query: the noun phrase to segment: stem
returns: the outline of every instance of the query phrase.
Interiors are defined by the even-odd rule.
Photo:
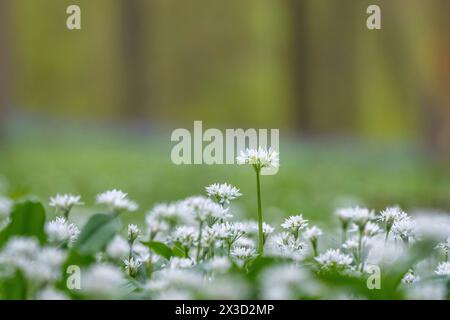
[[[263,248],[264,244],[263,233],[263,224],[262,209],[261,200],[260,179],[260,168],[256,168],[257,189],[257,194],[258,214],[258,226],[259,236],[258,249],[258,253],[259,255],[263,255]]]
[[[197,248],[196,259],[197,264],[199,261],[201,245],[202,232],[203,226],[203,221],[200,221],[199,226],[199,232]]]

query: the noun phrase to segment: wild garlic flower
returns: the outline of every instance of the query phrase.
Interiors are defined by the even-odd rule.
[[[449,236],[446,240],[446,241],[439,243],[436,247],[440,252],[448,258],[450,254],[450,238]]]
[[[336,215],[341,223],[343,229],[346,230],[352,221],[353,220],[354,212],[353,208],[340,208],[336,210]]]
[[[244,224],[240,223],[236,223],[227,222],[223,223],[214,225],[210,228],[210,232],[214,232],[217,236],[218,239],[226,241],[229,245],[233,244],[234,242],[246,233],[246,229]]]
[[[231,251],[230,255],[240,260],[246,261],[247,260],[253,257],[256,253],[257,252],[253,249],[241,247],[234,247]]]
[[[150,240],[154,240],[157,236],[168,231],[170,227],[168,223],[164,221],[161,221],[157,218],[151,215],[147,215],[145,220]]]
[[[357,225],[360,230],[364,230],[365,227],[368,222],[374,217],[374,213],[368,209],[366,208],[354,207],[353,209],[352,222],[356,225]]]
[[[126,282],[122,271],[118,268],[112,265],[104,264],[95,264],[83,272],[83,277],[81,277],[81,289],[83,293],[93,298],[116,298],[121,296],[121,288]]]
[[[206,270],[213,273],[219,273],[221,274],[226,272],[230,269],[231,265],[231,264],[230,260],[226,257],[222,257],[218,256],[211,259],[206,262],[205,267]]]
[[[54,300],[69,300],[69,297],[67,296],[62,292],[56,290],[50,287],[48,287],[38,292],[37,296],[37,300],[49,300],[47,301]]]
[[[305,240],[312,241],[317,241],[318,239],[323,233],[321,229],[315,226],[313,226],[311,227],[306,229],[304,233],[304,236]]]
[[[415,275],[414,271],[411,269],[403,276],[402,281],[403,284],[412,284],[420,280],[420,278],[419,277]]]
[[[134,243],[132,248],[133,254],[134,257],[144,263],[152,262],[153,263],[159,260],[159,256],[155,255],[151,255],[149,248],[143,244],[139,242],[135,242],[137,243]]]
[[[386,230],[390,230],[394,223],[397,221],[405,219],[409,216],[398,207],[389,207],[384,210],[380,212],[380,216],[378,220],[386,225]]]
[[[308,225],[308,220],[304,219],[302,214],[295,216],[290,216],[289,218],[285,219],[285,222],[280,226],[287,230],[291,231],[295,236],[298,236],[299,231],[305,229]]]
[[[300,238],[296,238],[290,233],[284,232],[282,233],[273,235],[269,240],[267,244],[267,252],[268,256],[289,258],[294,260],[299,261],[303,260],[306,256],[306,244]]]
[[[61,267],[67,256],[66,252],[60,249],[47,247],[41,248],[35,238],[15,237],[10,239],[3,250],[0,254],[0,266],[11,271],[20,270],[27,280],[37,286],[55,281],[59,279],[61,275]]]
[[[107,245],[106,250],[106,252],[107,256],[115,260],[123,260],[127,257],[129,256],[130,248],[130,246],[128,242],[122,237],[118,235],[116,235],[111,242]]]
[[[342,245],[343,248],[353,253],[358,250],[359,246],[359,244],[358,239],[354,238],[350,238],[352,239],[345,240],[347,241],[343,244]]]
[[[62,211],[65,215],[67,218],[68,213],[69,213],[73,206],[81,205],[85,204],[80,201],[81,200],[81,196],[77,195],[65,194],[62,195],[58,194],[54,197],[50,197],[49,207],[54,207],[58,210]]]
[[[382,231],[378,224],[372,222],[368,222],[365,227],[364,232],[364,236],[369,237],[373,237],[381,233]]]
[[[45,225],[45,231],[47,235],[49,243],[58,244],[64,243],[73,244],[79,236],[80,232],[79,228],[74,224],[69,222],[63,217],[57,217],[57,218],[49,222]]]
[[[138,205],[134,202],[128,199],[128,195],[120,190],[112,189],[114,190],[107,191],[98,195],[96,200],[98,204],[103,204],[107,205],[109,209],[114,213],[119,213],[125,210],[130,212],[138,210]]]
[[[441,262],[437,267],[435,273],[438,275],[442,276],[446,276],[450,277],[450,262]]]
[[[319,264],[320,270],[327,271],[344,271],[350,268],[353,261],[352,257],[350,255],[344,254],[338,249],[328,249],[326,252],[315,258],[315,259]]]
[[[133,258],[127,259],[126,259],[123,261],[125,265],[125,269],[128,275],[132,277],[136,276],[136,275],[138,272],[139,267],[143,264],[142,263],[139,259],[136,259],[132,257]]]
[[[140,231],[137,225],[133,224],[129,224],[128,227],[128,240],[131,244],[132,243],[140,236]]]
[[[222,221],[230,218],[233,216],[228,212],[229,208],[224,208],[220,205],[208,198],[201,196],[195,196],[186,199],[180,203],[180,206],[184,207],[186,211],[191,213],[195,220],[202,222],[206,222],[210,225],[212,225],[218,221]]]
[[[167,265],[164,265],[169,269],[189,269],[193,267],[195,263],[192,259],[188,258],[171,257]]]
[[[174,242],[179,242],[182,246],[186,248],[190,248],[194,243],[198,236],[198,233],[196,228],[188,226],[180,226],[173,232],[172,237],[171,237]]]
[[[401,220],[396,221],[393,225],[392,228],[392,232],[395,238],[400,239],[406,242],[408,242],[410,238],[412,238],[415,236],[416,224],[414,220],[413,220],[409,217],[406,218]]]
[[[255,169],[259,170],[263,168],[275,168],[279,167],[279,154],[275,151],[271,149],[265,149],[261,147],[258,149],[246,149],[245,151],[241,151],[239,156],[237,158],[237,163],[241,165],[246,164],[252,165]]]
[[[208,195],[208,196],[213,198],[217,201],[222,205],[229,204],[231,200],[233,200],[241,196],[242,194],[238,191],[241,191],[239,189],[233,186],[226,183],[222,184],[219,184],[215,183],[217,184],[212,184],[208,186],[205,188]]]

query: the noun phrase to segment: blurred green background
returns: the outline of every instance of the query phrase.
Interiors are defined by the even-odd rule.
[[[0,0],[0,162],[1,192],[16,198],[34,194],[44,201],[58,192],[82,193],[85,203],[92,204],[97,193],[113,187],[122,189],[139,202],[142,214],[155,203],[202,193],[204,186],[214,182],[229,182],[241,188],[245,196],[239,203],[243,215],[254,216],[254,178],[251,169],[234,166],[175,166],[170,160],[170,133],[178,127],[192,129],[194,120],[202,120],[204,128],[280,128],[281,166],[279,174],[263,178],[263,204],[270,219],[278,221],[283,217],[300,211],[312,219],[325,220],[336,206],[360,202],[376,209],[397,203],[408,210],[420,208],[450,209],[450,0],[342,0],[220,1],[200,0],[186,1],[164,0]],[[69,31],[66,27],[66,7],[72,4],[80,5],[82,12],[82,31]],[[371,31],[366,28],[366,8],[376,3],[382,8],[382,30]]]

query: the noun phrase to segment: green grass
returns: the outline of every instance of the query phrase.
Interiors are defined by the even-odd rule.
[[[93,205],[96,194],[110,188],[119,188],[129,193],[130,197],[140,204],[139,214],[127,214],[127,219],[141,223],[143,214],[157,202],[176,200],[191,195],[204,193],[204,186],[216,182],[227,182],[239,187],[244,195],[241,200],[236,202],[238,214],[256,219],[256,189],[254,173],[250,167],[233,165],[211,166],[204,165],[186,166],[175,166],[170,160],[170,135],[161,135],[156,138],[146,138],[129,135],[99,134],[93,133],[80,138],[67,135],[28,135],[16,137],[0,147],[0,175],[7,183],[4,192],[15,198],[32,195],[47,204],[47,198],[55,194],[70,192],[82,195],[85,203]],[[396,204],[400,205],[406,210],[421,208],[437,208],[450,211],[450,170],[434,165],[418,152],[407,148],[325,144],[303,144],[285,140],[282,136],[280,157],[281,167],[277,176],[262,176],[262,201],[266,220],[278,223],[288,215],[302,213],[313,221],[326,224],[332,221],[332,211],[337,206],[355,202],[377,209]]]

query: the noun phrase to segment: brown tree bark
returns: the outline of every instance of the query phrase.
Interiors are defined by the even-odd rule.
[[[308,24],[309,15],[308,10],[309,0],[288,0],[288,10],[290,14],[291,29],[290,49],[291,55],[290,57],[291,73],[293,85],[293,98],[294,118],[296,130],[304,136],[309,136],[312,132],[312,114],[309,102],[309,88],[308,81],[310,73],[310,53],[308,50],[310,46],[310,38]]]
[[[8,110],[10,106],[10,59],[11,57],[10,53],[9,28],[8,24],[9,4],[8,0],[1,0],[0,3],[0,142],[4,139],[6,120]]]
[[[145,1],[139,0],[119,0],[120,5],[121,31],[121,41],[122,61],[124,80],[124,98],[122,110],[122,115],[124,119],[136,124],[143,124],[148,116],[150,109],[150,100],[151,90],[148,76],[147,75],[146,43],[147,43],[145,35],[149,32],[145,28],[145,15],[149,14],[145,9]]]

